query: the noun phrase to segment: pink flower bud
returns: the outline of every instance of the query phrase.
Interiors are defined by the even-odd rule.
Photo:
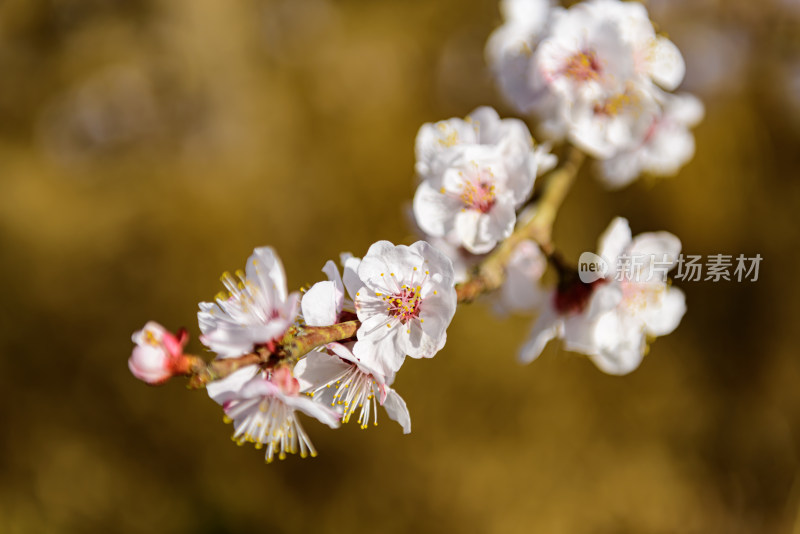
[[[149,384],[160,384],[181,371],[185,366],[183,364],[185,359],[182,350],[188,340],[186,331],[181,329],[176,336],[156,322],[149,321],[143,329],[133,334],[132,339],[136,345],[128,361],[129,369],[135,377]]]

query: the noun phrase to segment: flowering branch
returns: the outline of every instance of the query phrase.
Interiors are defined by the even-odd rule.
[[[314,284],[303,295],[288,292],[282,263],[272,247],[255,248],[244,270],[221,277],[226,290],[212,302],[200,302],[198,318],[203,344],[218,355],[212,362],[182,352],[189,337],[184,330],[174,334],[152,321],[132,337],[136,345],[128,363],[133,375],[150,384],[159,384],[174,376],[188,376],[190,388],[204,388],[234,425],[234,440],[266,448],[265,461],[291,453],[317,454],[295,414],[301,411],[334,429],[354,416],[362,428],[377,422],[378,405],[408,433],[412,425],[406,403],[391,386],[405,359],[431,358],[446,345],[446,331],[459,303],[470,302],[483,293],[500,290],[503,307],[538,312],[530,337],[518,355],[523,364],[535,360],[550,340],[560,338],[565,348],[588,355],[601,370],[611,374],[628,374],[640,364],[650,338],[670,333],[677,326],[686,309],[682,291],[668,286],[666,275],[682,248],[678,238],[664,231],[633,235],[625,218],[616,218],[600,239],[596,261],[584,272],[569,267],[557,254],[551,238],[555,219],[587,155],[595,158],[601,179],[611,189],[628,184],[644,171],[659,175],[672,174],[693,155],[694,143],[688,128],[700,119],[703,107],[693,96],[669,94],[683,79],[684,63],[673,43],[657,35],[641,4],[616,0],[586,0],[566,10],[538,0],[523,8],[504,1],[507,24],[492,35],[486,47],[490,65],[503,90],[519,111],[545,117],[550,132],[561,132],[568,143],[561,166],[543,177],[541,191],[525,210],[537,177],[556,164],[548,144],[536,145],[524,121],[502,118],[491,107],[480,107],[465,117],[424,124],[417,133],[415,168],[419,181],[412,206],[415,221],[426,239],[407,246],[378,240],[361,259],[345,252],[340,257],[341,269],[331,260],[322,269],[328,279]],[[560,276],[556,286],[545,290],[539,285],[548,260]],[[633,279],[632,255],[649,255],[649,267],[635,271],[646,279]]]
[[[585,156],[582,151],[574,147],[569,147],[567,156],[563,164],[548,175],[543,192],[526,219],[522,220],[512,235],[508,238],[476,268],[474,274],[466,281],[456,285],[456,289],[459,302],[470,302],[481,294],[495,290],[501,286],[505,277],[505,268],[518,243],[528,239],[535,241],[546,255],[550,256],[554,251],[551,238],[553,224],[558,211],[576,177]]]

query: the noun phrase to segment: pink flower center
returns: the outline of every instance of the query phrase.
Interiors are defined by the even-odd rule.
[[[479,178],[477,179],[465,182],[461,195],[461,199],[464,205],[469,209],[479,211],[486,214],[493,206],[496,200],[495,187],[492,181]]]
[[[421,287],[411,288],[403,286],[400,291],[384,298],[388,304],[388,314],[399,319],[401,323],[405,324],[410,320],[418,317],[420,312],[421,297],[419,293]]]
[[[601,72],[601,66],[594,51],[580,51],[569,58],[563,68],[562,73],[566,76],[580,82],[584,82],[598,79]]]

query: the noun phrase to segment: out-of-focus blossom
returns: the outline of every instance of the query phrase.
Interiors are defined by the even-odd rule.
[[[379,241],[371,246],[358,267],[358,275],[363,285],[355,294],[356,313],[361,322],[353,352],[357,359],[385,376],[390,376],[400,368],[406,355],[415,358],[432,358],[446,343],[446,330],[455,313],[457,301],[452,263],[445,255],[426,242],[419,241],[410,246],[394,245],[387,241]]]
[[[134,333],[131,339],[136,345],[128,361],[129,369],[136,378],[153,385],[162,383],[174,375],[186,371],[183,355],[183,348],[188,340],[188,335],[184,329],[174,335],[158,323],[151,321],[145,324],[143,329]]]
[[[283,460],[287,453],[316,456],[316,451],[297,417],[298,410],[333,428],[339,427],[339,414],[301,394],[299,383],[288,368],[283,367],[271,372],[261,370],[256,366],[249,366],[238,370],[225,378],[211,383],[207,387],[208,395],[223,407],[227,420],[233,421],[234,431],[233,438],[237,443],[252,442],[258,448],[266,447],[265,461],[271,462],[276,454]]]
[[[647,339],[668,334],[676,328],[686,310],[684,296],[681,291],[668,285],[665,274],[675,265],[681,246],[677,237],[666,232],[644,233],[632,238],[628,222],[622,218],[616,218],[600,239],[599,254],[610,268],[606,276],[591,283],[584,283],[576,277],[562,282],[551,294],[534,325],[530,339],[520,352],[520,360],[526,364],[537,357],[552,338],[562,338],[565,349],[586,354],[603,372],[619,375],[629,373],[638,367],[646,351]]]
[[[520,112],[538,114],[543,135],[552,140],[566,139],[594,157],[604,159],[632,150],[642,144],[655,120],[665,114],[661,104],[662,90],[672,90],[680,84],[686,70],[682,55],[671,41],[655,33],[645,8],[640,3],[615,0],[591,0],[579,3],[568,9],[550,7],[548,2],[538,1],[524,2],[520,1],[501,4],[506,21],[487,41],[486,55],[500,88]]]
[[[248,260],[245,272],[238,271],[235,277],[229,273],[223,274],[222,281],[228,291],[216,297],[216,303],[199,303],[198,322],[203,335],[200,340],[221,357],[234,357],[253,351],[258,345],[268,345],[279,340],[294,321],[299,308],[299,293],[287,294],[286,280],[282,264],[272,248],[262,247],[255,250]]]

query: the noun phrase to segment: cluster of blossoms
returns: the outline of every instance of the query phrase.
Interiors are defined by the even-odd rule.
[[[202,343],[217,354],[217,360],[238,360],[249,355],[272,354],[293,329],[331,326],[357,318],[360,325],[355,335],[320,345],[299,361],[265,359],[245,366],[207,385],[208,395],[223,407],[226,419],[233,423],[235,442],[253,442],[257,448],[266,447],[266,461],[292,453],[316,455],[314,448],[297,417],[298,410],[335,429],[358,411],[358,421],[364,429],[371,418],[377,425],[377,407],[382,404],[390,418],[400,423],[405,433],[410,432],[410,417],[404,400],[390,387],[406,356],[414,358],[432,358],[446,343],[446,330],[456,310],[456,300],[452,262],[425,241],[406,246],[382,241],[374,243],[362,260],[347,254],[342,256],[343,275],[330,260],[323,269],[329,280],[314,284],[302,297],[297,293],[288,294],[283,266],[271,247],[257,248],[247,262],[246,271],[221,277],[227,291],[217,296],[216,301],[200,303],[198,318]],[[135,376],[151,384],[161,383],[172,375],[185,373],[191,367],[191,358],[181,352],[184,343],[152,321],[132,338],[137,345],[128,363]]]
[[[685,64],[679,51],[671,41],[655,33],[645,7],[639,3],[616,0],[588,0],[566,9],[552,5],[549,0],[503,0],[500,6],[506,22],[492,34],[486,45],[486,56],[503,94],[520,113],[532,113],[540,119],[540,131],[548,140],[566,139],[599,160],[599,175],[610,188],[625,186],[644,172],[656,175],[672,175],[694,155],[694,138],[688,130],[702,118],[704,106],[692,95],[671,93],[684,78]]]
[[[542,291],[545,295],[540,304],[540,313],[533,327],[530,339],[521,350],[519,357],[521,362],[528,363],[536,359],[551,339],[560,337],[566,349],[587,355],[604,372],[617,375],[629,373],[637,368],[646,352],[648,339],[669,334],[677,327],[686,309],[683,291],[669,285],[665,274],[676,264],[681,248],[681,241],[675,236],[666,232],[645,233],[632,238],[628,221],[623,218],[616,218],[601,237],[599,243],[599,256],[610,265],[618,266],[616,270],[588,284],[572,273],[562,276],[556,288]],[[645,257],[651,261],[639,267],[617,259],[634,255]]]
[[[416,141],[416,170],[419,181],[413,204],[414,219],[425,240],[406,246],[378,240],[361,259],[348,253],[322,267],[327,278],[303,292],[288,293],[283,265],[271,247],[257,248],[242,271],[222,276],[226,291],[199,306],[200,341],[217,356],[210,363],[185,353],[186,331],[173,334],[152,321],[132,337],[136,345],[128,363],[133,375],[149,384],[159,384],[176,375],[190,375],[190,386],[204,386],[234,427],[233,440],[266,449],[267,462],[290,453],[317,454],[296,412],[301,412],[333,428],[354,418],[362,428],[377,422],[379,406],[408,433],[412,427],[406,402],[392,387],[406,358],[431,358],[443,349],[458,302],[498,289],[495,307],[502,312],[532,311],[538,315],[530,338],[519,354],[525,364],[537,358],[549,341],[559,337],[568,350],[585,354],[606,374],[627,374],[638,367],[652,338],[672,332],[686,311],[683,293],[670,285],[665,273],[676,263],[682,246],[677,237],[663,231],[632,236],[627,220],[617,217],[600,240],[599,256],[618,270],[587,282],[561,260],[550,241],[552,219],[580,163],[567,162],[547,176],[543,194],[531,201],[536,179],[558,163],[548,144],[536,144],[522,120],[501,118],[491,107],[480,107],[463,119],[454,118],[421,126]],[[699,120],[703,107],[691,96],[666,93],[682,81],[683,60],[671,41],[656,35],[642,5],[611,0],[590,0],[565,10],[542,0],[503,0],[506,23],[492,35],[487,45],[488,57],[504,92],[520,111],[538,113],[543,133],[551,143],[565,139],[598,160],[600,173],[611,186],[622,186],[643,172],[675,172],[693,154],[694,142],[687,128]],[[549,264],[555,268],[558,282],[550,289],[540,284]],[[635,268],[618,260],[633,256],[649,256],[653,261]]]

